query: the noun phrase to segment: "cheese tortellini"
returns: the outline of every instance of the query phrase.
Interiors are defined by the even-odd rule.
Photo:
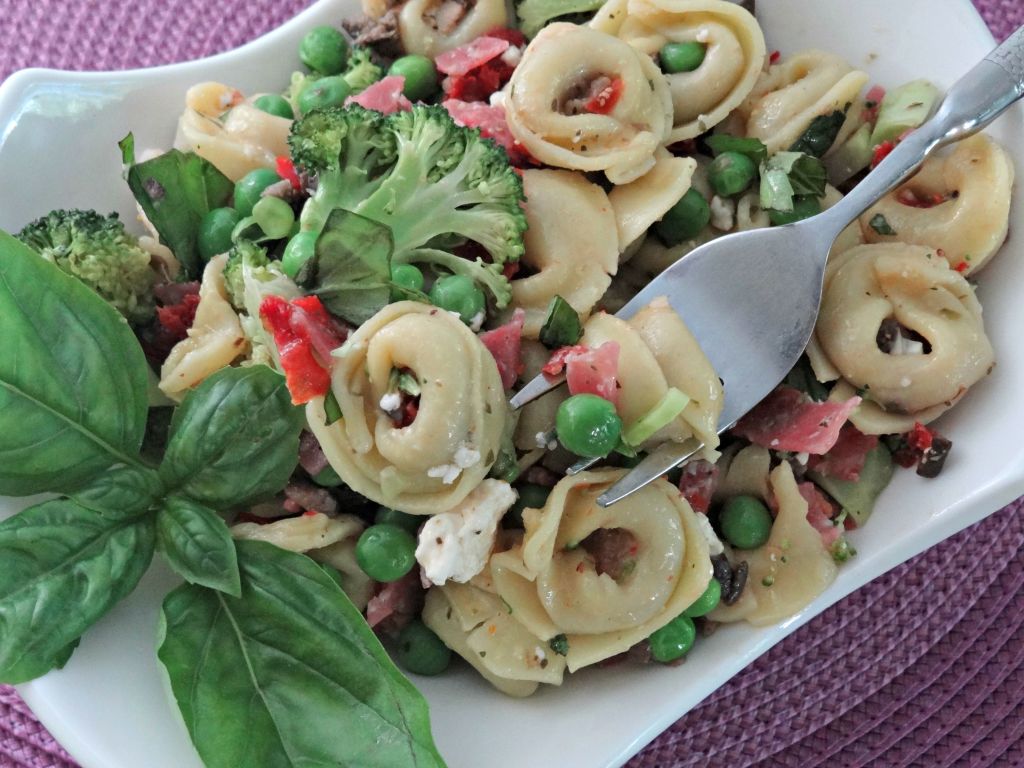
[[[915,422],[928,423],[950,407],[994,367],[994,352],[983,327],[982,310],[971,285],[928,247],[895,243],[858,246],[838,255],[829,264],[811,359],[819,379],[843,378],[833,391],[832,398],[848,398],[858,389],[865,399],[849,419],[865,434],[905,433]]]
[[[652,225],[663,217],[666,213],[689,189],[697,164],[694,159],[675,157],[664,150],[660,150],[653,168],[640,178],[628,184],[617,186],[608,195],[616,220],[620,247],[624,252],[648,231]]]
[[[400,9],[398,23],[402,46],[406,53],[422,55],[433,58],[440,54],[471,42],[477,38],[494,30],[506,27],[508,23],[507,7],[504,0],[408,0]]]
[[[332,388],[343,418],[327,426],[323,397],[314,398],[307,406],[307,420],[333,468],[350,488],[375,502],[411,514],[433,514],[448,511],[465,499],[483,480],[497,456],[509,414],[495,360],[481,342],[457,316],[426,304],[404,301],[388,305],[358,328],[335,354],[332,369]],[[421,389],[417,414],[411,424],[401,428],[381,403],[391,392],[394,371],[406,371],[414,375]]]
[[[1007,236],[1014,169],[1011,159],[999,145],[983,134],[960,141],[948,155],[929,158],[911,180],[887,196],[861,216],[860,222],[864,237],[869,242],[903,242],[927,246],[944,256],[951,266],[966,274],[979,269],[999,248]],[[895,235],[882,235],[870,224],[877,215],[883,216]],[[937,196],[943,201],[931,206]]]
[[[672,126],[672,103],[667,80],[652,59],[611,35],[561,21],[545,27],[527,47],[511,79],[505,101],[507,122],[515,138],[537,159],[554,167],[585,171],[603,171],[612,183],[623,184],[637,179],[654,166],[656,150],[667,140]],[[588,112],[588,102],[603,99],[607,107]]]

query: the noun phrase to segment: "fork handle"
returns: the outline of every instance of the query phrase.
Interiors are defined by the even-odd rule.
[[[1024,95],[1024,27],[1021,27],[953,85],[932,117],[898,144],[895,149],[842,200],[815,220],[823,224],[828,221],[835,236],[887,193],[901,184],[917,171],[928,155],[941,146],[968,137],[984,128]]]

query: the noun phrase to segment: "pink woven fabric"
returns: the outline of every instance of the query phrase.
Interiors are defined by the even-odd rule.
[[[681,768],[685,766],[786,767],[840,766],[844,768],[918,766],[922,768],[1024,766],[1024,499],[932,549],[842,601],[770,651],[662,735],[629,764],[629,768]],[[2,0],[0,10],[0,79],[23,66],[42,66],[84,70],[148,66],[195,58],[235,47],[282,23],[308,4],[302,0],[135,0]],[[0,768],[77,768],[10,688],[0,687]],[[1024,22],[1024,0],[973,0],[1000,40]]]

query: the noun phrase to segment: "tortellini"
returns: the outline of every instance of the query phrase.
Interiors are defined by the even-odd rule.
[[[217,83],[204,83],[192,87],[186,97],[186,108],[179,120],[175,144],[175,148],[194,152],[210,162],[230,179],[235,182],[252,170],[263,167],[274,168],[276,157],[290,155],[287,140],[292,121],[260,110],[247,101],[232,103],[231,98],[238,98],[236,91]],[[221,114],[230,107],[227,116]]]
[[[496,364],[489,351],[457,316],[426,304],[404,301],[390,304],[360,326],[336,352],[332,367],[332,389],[342,412],[342,419],[327,426],[322,396],[307,404],[307,420],[332,467],[352,490],[378,503],[411,514],[434,514],[451,510],[477,487],[497,457],[509,414]],[[410,425],[400,428],[380,402],[390,393],[395,370],[413,374],[421,388],[417,414]]]
[[[637,179],[654,166],[656,150],[667,140],[672,126],[672,103],[667,81],[652,59],[615,37],[589,28],[561,22],[546,26],[527,47],[511,79],[505,101],[507,122],[515,138],[538,160],[555,167],[585,171],[603,171],[612,183],[623,184]],[[601,111],[587,111],[587,103],[603,92],[608,105]]]
[[[760,78],[749,95],[730,120],[738,119],[740,131],[743,135],[760,139],[767,147],[769,153],[787,149],[800,138],[816,117],[847,110],[857,99],[868,78],[867,74],[851,67],[839,57],[833,54],[815,50],[809,50],[792,56],[780,63],[773,65]],[[856,120],[857,116],[854,110],[849,109],[846,120]]]
[[[826,380],[840,376],[844,380],[833,390],[832,397],[848,397],[861,390],[865,400],[849,418],[858,429],[869,434],[901,433],[910,429],[915,421],[927,423],[952,406],[972,385],[988,374],[994,364],[994,353],[983,326],[982,309],[971,285],[928,247],[895,243],[857,246],[835,257],[827,269],[820,315],[815,330],[817,348],[811,361],[819,378]],[[880,346],[880,338],[887,333],[886,352]]]
[[[187,337],[173,347],[161,368],[159,387],[162,392],[173,399],[179,400],[187,390],[218,370],[226,367],[249,350],[249,343],[243,332],[239,318],[228,299],[223,274],[228,254],[222,254],[210,260],[204,269],[199,295],[200,299],[192,326],[188,330]]]
[[[724,0],[629,0],[618,36],[649,56],[655,56],[666,43],[698,42],[707,46],[703,62],[693,71],[666,74],[673,103],[674,119],[668,142],[674,142],[695,137],[718,124],[748,96],[762,71],[767,56],[764,36],[755,18],[747,11],[735,3]]]
[[[929,158],[910,181],[881,200],[859,219],[864,237],[869,242],[902,242],[923,245],[940,251],[951,266],[966,274],[979,269],[999,248],[1007,236],[1014,169],[1011,159],[999,145],[984,135],[979,134],[958,143],[950,154]],[[871,223],[880,214],[895,233],[890,236],[881,234]],[[900,202],[929,201],[936,196],[942,197],[942,202],[926,207]]]
[[[808,504],[801,495],[789,463],[783,462],[768,474],[769,459],[768,450],[753,445],[741,451],[732,461],[746,474],[742,482],[734,483],[740,492],[756,494],[767,504],[778,508],[768,541],[757,549],[731,552],[730,561],[746,560],[749,568],[745,588],[736,603],[730,606],[721,605],[709,614],[710,619],[720,622],[746,621],[757,626],[774,624],[799,612],[833,582],[837,574],[837,567],[831,554],[822,541],[821,535],[807,520]],[[755,479],[751,470],[760,468],[760,478]],[[759,489],[768,487],[771,495]]]
[[[675,157],[664,150],[660,150],[653,168],[638,179],[628,184],[617,186],[609,193],[608,197],[615,215],[620,248],[625,251],[630,245],[643,236],[652,225],[663,217],[666,213],[688,190],[697,164],[694,159]]]
[[[494,589],[511,611],[512,617],[543,642],[564,633],[568,646],[564,660],[570,673],[625,651],[671,621],[703,593],[712,575],[707,541],[701,533],[693,511],[674,486],[660,479],[616,504],[601,509],[596,503],[597,496],[626,473],[622,470],[607,470],[566,477],[555,486],[542,509],[525,509],[523,542],[491,557],[491,573]]]
[[[406,53],[423,55],[433,58],[440,54],[466,44],[485,34],[508,25],[507,7],[504,0],[408,0],[400,9],[398,23],[402,46]]]
[[[527,198],[525,209],[528,227],[524,237],[525,252],[520,261],[535,274],[512,280],[512,304],[525,310],[524,337],[537,339],[551,300],[557,295],[566,300],[585,320],[606,290],[618,266],[619,239],[613,209],[605,192],[578,173],[552,170],[528,170],[523,172],[524,191]]]
[[[710,457],[718,442],[718,419],[724,403],[724,394],[721,382],[695,339],[665,299],[658,298],[627,321],[608,314],[596,314],[586,323],[580,343],[594,348],[610,341],[619,345],[618,383],[620,388],[617,409],[626,429],[648,413],[661,401],[670,386],[691,398],[681,414],[644,443],[652,446],[670,440],[679,443],[695,435],[705,446]]]

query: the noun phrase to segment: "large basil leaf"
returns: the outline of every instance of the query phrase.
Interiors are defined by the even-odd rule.
[[[242,579],[242,599],[187,584],[170,593],[163,605],[164,634],[158,652],[190,734],[207,768],[232,768],[256,765],[266,768],[357,766],[364,768],[438,768],[444,764],[432,741],[426,703],[410,682],[400,674],[362,617],[334,580],[314,561],[261,542],[238,541],[237,546]]]
[[[197,278],[202,270],[202,262],[198,251],[197,238],[201,220],[209,210],[227,205],[234,190],[234,184],[210,163],[196,154],[173,149],[150,160],[131,166],[127,175],[128,184],[135,198],[159,234],[162,242],[168,246],[182,265],[188,278]]]
[[[116,517],[130,516],[150,510],[163,495],[163,488],[157,472],[151,469],[132,467],[116,467],[105,472],[97,477],[86,487],[70,494],[78,504],[101,514]]]
[[[157,546],[174,570],[189,582],[225,592],[236,597],[240,596],[240,585],[235,546],[225,523],[215,512],[186,498],[171,496],[164,504],[157,517]]]
[[[101,515],[66,498],[34,506],[0,524],[0,561],[4,578],[0,579],[0,682],[19,683],[40,675],[67,660],[70,645],[117,602],[133,590],[152,559],[155,535],[153,521],[147,517],[113,517]]]
[[[160,470],[166,484],[215,509],[240,505],[281,490],[297,464],[299,435],[304,423],[303,411],[292,405],[284,377],[266,366],[255,365],[250,367],[224,369],[212,375],[188,394],[172,419],[171,434]]]
[[[0,495],[26,495],[49,490],[68,490],[84,483],[114,463],[136,464],[146,422],[146,365],[143,353],[123,317],[84,284],[53,266],[7,233],[0,232],[0,317],[4,320],[0,339]]]

